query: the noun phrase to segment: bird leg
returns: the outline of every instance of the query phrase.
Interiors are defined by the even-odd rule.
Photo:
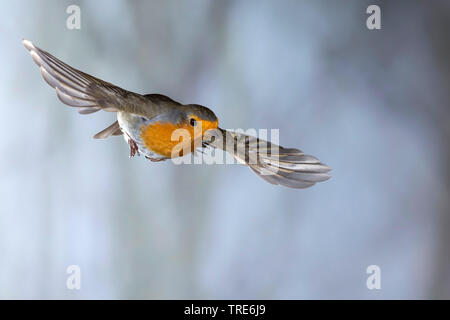
[[[140,155],[139,150],[139,149],[136,143],[133,139],[129,139],[130,153],[130,157],[134,157],[137,153],[138,157]]]
[[[126,134],[128,138],[127,140],[130,148],[130,158],[135,156],[137,153],[138,157],[140,155],[138,146],[137,145],[135,141],[130,137],[128,133],[126,133]]]

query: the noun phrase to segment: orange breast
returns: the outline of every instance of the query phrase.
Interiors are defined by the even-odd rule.
[[[195,117],[198,121],[199,125],[194,128],[186,122],[175,124],[164,122],[156,122],[149,125],[141,127],[141,137],[145,145],[149,150],[169,158],[179,157],[188,154],[193,151],[201,145],[201,139],[206,131],[210,129],[216,129],[218,126],[218,120],[210,121],[201,120]]]
[[[201,143],[197,142],[194,147],[193,131],[192,128],[184,125],[176,125],[169,123],[156,122],[147,126],[143,126],[141,129],[141,136],[147,148],[152,151],[169,158],[178,157],[191,152]],[[173,154],[174,147],[178,151]],[[183,129],[178,131],[177,129]]]

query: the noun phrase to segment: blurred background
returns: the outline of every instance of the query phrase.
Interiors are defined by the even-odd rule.
[[[2,44],[0,156],[0,298],[121,299],[371,299],[450,298],[450,181],[449,177],[450,147],[450,52],[449,48],[450,8],[449,1],[208,1],[53,1],[10,1],[2,5],[0,24]],[[128,159],[128,147],[120,136],[98,141],[91,137],[114,121],[115,114],[102,112],[86,117],[59,102],[54,91],[42,79],[38,69],[20,41],[26,37],[65,62],[112,83],[139,93],[161,93],[184,103],[197,103],[213,108],[224,128],[280,128],[280,144],[314,155],[333,168],[332,179],[305,190],[294,190],[268,184],[244,167],[235,165],[174,165],[169,161],[154,164],[140,157]],[[381,30],[366,29],[366,9],[371,3],[381,6]],[[81,290],[66,289],[66,267],[77,264],[81,269]],[[73,3],[81,7],[81,30],[66,29],[67,7]],[[374,264],[381,268],[381,290],[368,290],[366,268]]]

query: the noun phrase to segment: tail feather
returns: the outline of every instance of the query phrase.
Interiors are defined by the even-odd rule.
[[[118,121],[115,121],[113,124],[103,130],[99,132],[95,135],[94,136],[95,139],[103,139],[107,138],[112,135],[114,136],[123,134],[122,133]]]

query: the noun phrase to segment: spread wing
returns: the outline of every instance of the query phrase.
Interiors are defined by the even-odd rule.
[[[125,111],[133,113],[145,115],[151,112],[151,103],[147,97],[128,91],[78,70],[64,63],[45,51],[37,47],[31,42],[27,40],[23,40],[24,46],[30,53],[34,61],[38,66],[44,79],[49,85],[55,89],[58,97],[64,104],[78,108],[78,112],[82,114],[89,114],[100,110],[109,111]]]
[[[222,129],[210,130],[205,133],[205,145],[221,149],[229,153],[240,163],[248,166],[257,175],[269,183],[292,188],[306,188],[311,186],[318,182],[327,180],[331,177],[328,173],[331,169],[316,158],[305,154],[301,150],[290,148],[285,148],[255,137]]]

